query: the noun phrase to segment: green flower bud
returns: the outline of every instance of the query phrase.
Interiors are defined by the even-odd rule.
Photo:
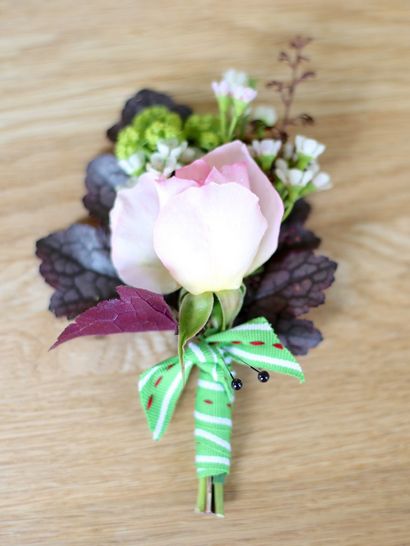
[[[218,117],[210,114],[192,114],[187,120],[184,127],[185,137],[189,142],[207,151],[208,151],[216,147],[221,143],[218,135],[219,129],[219,122]]]
[[[119,132],[117,142],[115,148],[115,152],[118,159],[126,159],[133,155],[138,148],[141,147],[141,135],[135,128],[131,126],[127,126]]]
[[[198,142],[199,147],[206,151],[209,151],[219,146],[220,142],[220,138],[219,138],[218,134],[210,131],[206,131],[202,133],[201,133],[199,137]]]
[[[155,121],[145,130],[144,137],[145,142],[148,148],[153,151],[156,150],[159,141],[165,141],[173,139],[180,141],[182,138],[182,133],[181,128],[173,125],[170,125],[165,122]]]

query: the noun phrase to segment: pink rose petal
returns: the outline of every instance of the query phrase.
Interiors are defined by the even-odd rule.
[[[267,222],[262,214],[257,197],[247,189],[237,183],[216,184],[212,182],[201,187],[189,189],[171,198],[159,214],[154,231],[154,247],[162,262],[181,285],[193,294],[239,288],[245,275],[250,268],[261,240],[267,228]]]
[[[198,159],[190,164],[175,171],[176,178],[181,178],[185,179],[194,180],[200,185],[204,183],[207,177],[211,170],[211,167],[202,159]]]
[[[177,289],[178,285],[158,258],[153,246],[153,229],[159,210],[159,200],[155,186],[157,176],[152,174],[144,174],[134,187],[120,190],[117,195],[114,206],[110,214],[111,238],[111,256],[114,266],[122,280],[129,285],[159,293],[168,293]]]

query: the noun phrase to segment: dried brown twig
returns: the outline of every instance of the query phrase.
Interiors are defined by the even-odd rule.
[[[299,123],[305,125],[314,123],[313,117],[306,113],[302,113],[292,117],[291,112],[297,87],[303,82],[315,77],[315,72],[310,70],[303,70],[302,65],[310,60],[303,52],[304,49],[313,39],[308,37],[297,36],[289,42],[289,50],[280,52],[279,57],[279,61],[287,64],[291,71],[290,81],[272,80],[267,83],[267,87],[273,88],[278,93],[284,108],[284,114],[277,127],[283,140],[286,140],[288,136],[287,129],[289,125],[295,125]]]

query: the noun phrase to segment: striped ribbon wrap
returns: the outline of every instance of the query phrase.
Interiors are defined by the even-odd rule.
[[[177,356],[169,358],[142,373],[139,382],[140,399],[151,431],[155,440],[159,440],[167,428],[179,398],[194,366],[200,368],[196,394],[194,418],[195,418],[196,466],[198,478],[218,477],[222,480],[229,473],[231,456],[231,446],[230,441],[232,425],[231,408],[234,398],[234,392],[231,385],[230,367],[233,362],[296,377],[303,383],[304,376],[301,368],[292,355],[281,343],[271,326],[265,318],[258,318],[228,330],[197,339],[189,343],[185,350],[184,363],[184,381],[181,367]]]

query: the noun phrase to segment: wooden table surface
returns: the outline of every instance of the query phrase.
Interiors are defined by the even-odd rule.
[[[1,246],[0,546],[99,546],[118,545],[221,546],[246,544],[292,546],[406,546],[410,544],[409,352],[408,273],[405,262],[409,242],[410,6],[407,0],[354,1],[310,0],[151,2],[9,0],[1,3]],[[104,130],[114,121],[125,98],[144,85],[162,89],[202,110],[213,106],[209,82],[231,65],[248,71],[263,80],[281,73],[275,55],[293,33],[307,33],[318,38],[310,50],[320,78],[306,85],[298,106],[316,116],[319,124],[309,132],[329,146],[322,165],[333,174],[335,189],[312,197],[315,209],[309,225],[324,237],[323,251],[340,263],[335,284],[329,291],[326,305],[310,314],[325,333],[325,342],[302,360],[308,380],[303,387],[287,377],[277,377],[264,389],[252,382],[238,397],[234,416],[233,467],[226,489],[226,519],[201,517],[192,512],[197,488],[193,462],[193,382],[189,385],[166,437],[158,445],[151,441],[137,397],[136,380],[141,369],[174,352],[173,335],[131,335],[75,341],[50,354],[46,350],[67,322],[55,319],[46,309],[51,291],[39,276],[33,252],[34,240],[81,217],[84,164],[105,147]],[[261,100],[271,101],[271,91],[261,89]]]

